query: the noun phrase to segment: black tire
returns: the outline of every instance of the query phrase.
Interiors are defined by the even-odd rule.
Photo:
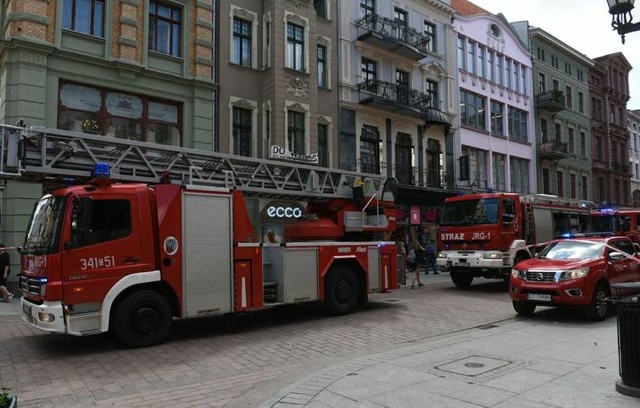
[[[330,271],[325,281],[325,308],[328,313],[335,315],[342,315],[350,313],[359,305],[361,289],[355,274],[351,270],[345,267],[338,267]]]
[[[517,301],[513,301],[512,303],[514,309],[518,315],[523,316],[529,316],[533,314],[536,308],[536,305],[534,304],[523,302]]]
[[[609,311],[609,307],[608,303],[606,299],[611,295],[608,288],[604,283],[599,283],[596,287],[594,291],[592,299],[590,305],[585,309],[586,315],[589,320],[596,321],[601,321],[605,319],[608,315]]]
[[[450,277],[455,286],[461,288],[466,288],[470,286],[474,278],[472,274],[468,273],[463,273],[457,270],[451,269]]]
[[[134,293],[124,298],[117,308],[113,317],[111,329],[118,341],[128,347],[134,348],[152,346],[160,343],[165,340],[171,330],[172,318],[171,308],[166,298],[158,292],[148,290]]]

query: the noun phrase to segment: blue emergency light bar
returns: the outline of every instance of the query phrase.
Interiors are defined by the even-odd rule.
[[[96,163],[94,167],[93,176],[97,178],[109,178],[110,176],[110,164],[108,163]]]

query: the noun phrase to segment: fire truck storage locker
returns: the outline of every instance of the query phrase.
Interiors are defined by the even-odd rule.
[[[381,286],[380,277],[380,250],[378,246],[370,246],[368,249],[368,269],[369,291],[371,292],[379,290]]]
[[[292,243],[284,247],[282,263],[283,262],[284,291],[283,294],[285,303],[292,303],[302,301],[310,301],[318,299],[318,247],[311,248],[297,247]]]
[[[183,264],[183,287],[184,317],[199,316],[210,314],[224,313],[232,311],[232,237],[232,201],[230,195],[216,194],[207,194],[185,191],[183,195],[183,238],[182,242]]]

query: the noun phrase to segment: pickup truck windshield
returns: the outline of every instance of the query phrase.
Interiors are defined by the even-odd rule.
[[[599,258],[602,254],[603,248],[605,244],[601,242],[573,241],[557,241],[559,242],[552,243],[545,247],[538,257],[544,259],[592,259]]]
[[[62,221],[65,197],[55,197],[51,195],[46,195],[35,204],[33,213],[27,231],[22,251],[22,253],[35,254],[46,254],[54,252],[57,249]]]
[[[491,198],[489,199],[472,199],[461,201],[455,201],[444,203],[440,225],[448,226],[467,225],[494,224],[498,222],[498,198]]]

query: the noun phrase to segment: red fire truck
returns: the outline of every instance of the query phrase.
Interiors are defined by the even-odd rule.
[[[512,267],[519,262],[532,256],[534,246],[572,232],[583,232],[589,230],[589,211],[592,203],[541,194],[483,193],[447,198],[443,206],[438,232],[438,254],[437,263],[439,267],[449,271],[453,283],[458,287],[468,287],[476,277],[494,278],[508,281]]]
[[[374,178],[361,179],[354,173],[340,173],[301,164],[245,158],[37,127],[22,131],[4,127],[3,140],[19,138],[21,157],[14,165],[16,176],[38,175],[49,184],[55,176],[86,178],[96,164],[92,181],[53,190],[36,202],[21,253],[22,318],[40,330],[81,336],[111,331],[125,346],[140,347],[156,344],[167,338],[173,319],[243,312],[279,305],[321,301],[331,314],[346,314],[367,300],[370,292],[384,292],[397,287],[396,244],[379,238],[395,229],[395,211],[393,207],[394,181]]]
[[[624,209],[602,208],[591,211],[591,219],[593,232],[604,234],[619,235],[623,235],[628,237],[635,243],[640,243],[640,209]]]

